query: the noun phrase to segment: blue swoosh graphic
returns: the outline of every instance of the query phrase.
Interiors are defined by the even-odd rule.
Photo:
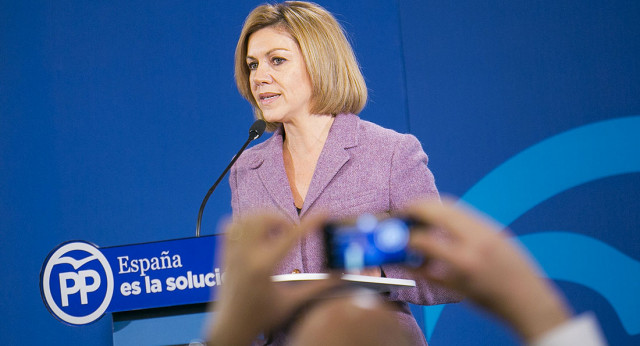
[[[611,176],[628,173],[640,172],[640,116],[630,116],[589,124],[558,134],[528,148],[506,161],[480,180],[461,197],[462,200],[489,215],[504,225],[508,225],[532,208],[546,200],[562,192],[585,183]],[[429,340],[445,305],[423,307],[427,336]],[[640,329],[636,320],[634,328],[628,328],[628,321],[622,321],[628,332]],[[585,266],[580,265],[569,271],[577,271]],[[592,253],[596,257],[605,258],[596,253]],[[537,258],[538,254],[531,252]]]
[[[535,253],[537,260],[549,278],[577,283],[593,289],[607,299],[620,318],[623,326],[627,332],[632,335],[640,333],[640,300],[638,296],[640,289],[640,263],[605,243],[591,237],[575,233],[553,231],[526,235],[518,237],[520,241],[531,253]]]
[[[640,171],[640,115],[604,121],[583,126],[562,133],[545,140],[525,150],[503,163],[483,178],[462,196],[463,200],[481,210],[503,224],[508,225],[533,207],[561,192],[585,183],[610,176]]]

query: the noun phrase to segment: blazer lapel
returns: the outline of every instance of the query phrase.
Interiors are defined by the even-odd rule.
[[[260,179],[268,194],[274,201],[277,206],[294,222],[298,222],[299,218],[296,211],[291,191],[284,167],[282,151],[282,130],[280,127],[268,141],[268,145],[257,155],[253,165],[257,172]]]
[[[357,146],[357,138],[358,116],[351,114],[341,114],[337,115],[331,128],[326,142],[316,165],[316,167],[300,216],[303,216],[321,194],[338,172],[349,160],[350,156],[346,149]]]

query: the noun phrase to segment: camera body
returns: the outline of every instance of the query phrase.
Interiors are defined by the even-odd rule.
[[[328,222],[323,227],[326,256],[329,268],[350,271],[358,271],[364,268],[391,263],[396,263],[414,266],[419,266],[422,262],[422,257],[408,248],[411,227],[416,224],[412,219],[393,217],[380,219],[370,214],[363,214],[353,221],[349,222]]]

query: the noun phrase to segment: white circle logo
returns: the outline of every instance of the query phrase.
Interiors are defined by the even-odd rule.
[[[69,324],[76,325],[82,325],[92,323],[101,317],[107,309],[112,299],[114,288],[114,282],[112,270],[105,256],[94,246],[86,242],[80,242],[76,241],[63,244],[53,251],[45,262],[41,275],[41,290],[44,302],[54,316]]]

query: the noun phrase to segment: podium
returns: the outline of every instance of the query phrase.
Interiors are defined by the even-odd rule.
[[[222,234],[120,246],[100,248],[86,241],[72,241],[61,244],[51,251],[44,262],[41,272],[40,285],[43,301],[51,313],[62,322],[72,326],[84,326],[110,314],[113,322],[113,345],[187,345],[204,337],[204,326],[208,319],[215,318],[215,313],[207,312],[209,303],[214,301],[224,276],[218,259],[214,254],[224,240]],[[382,292],[416,286],[412,280],[372,277],[356,275],[344,275],[343,280],[349,284]],[[283,285],[306,281],[327,279],[328,274],[317,273],[276,275],[272,281]]]
[[[207,306],[210,301],[214,300],[223,275],[214,252],[224,239],[222,235],[214,235],[102,248],[85,241],[71,241],[61,244],[50,252],[43,265],[40,275],[40,285],[43,301],[51,313],[62,322],[74,326],[90,324],[106,315],[111,315],[113,322],[113,335],[114,345],[186,344],[203,337],[203,324],[208,316]]]

